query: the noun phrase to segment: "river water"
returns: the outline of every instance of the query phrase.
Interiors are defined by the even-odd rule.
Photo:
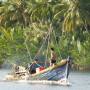
[[[70,86],[66,86],[52,85],[38,84],[32,84],[28,83],[24,82],[26,83],[22,82],[0,82],[0,90],[90,90],[90,72],[71,72],[69,78],[69,80],[71,84]],[[10,70],[0,69],[0,80],[4,78],[4,77],[9,71]]]

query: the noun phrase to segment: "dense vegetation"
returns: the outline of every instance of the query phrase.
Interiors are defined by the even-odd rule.
[[[58,59],[59,60],[65,58],[69,55],[70,56],[73,58],[73,61],[76,66],[85,66],[85,68],[89,68],[90,64],[90,16],[90,0],[5,0],[4,2],[0,1],[0,63],[2,63],[7,60],[8,61],[11,63],[15,62],[16,61],[21,63],[22,64],[26,64],[29,62],[31,62],[35,55],[38,56],[42,56],[46,55],[47,58],[45,59],[49,58],[49,53],[50,47],[54,46],[57,53]],[[46,38],[46,42],[44,42],[45,40]],[[44,44],[44,45],[41,44],[45,43]],[[48,33],[48,38],[47,36]]]

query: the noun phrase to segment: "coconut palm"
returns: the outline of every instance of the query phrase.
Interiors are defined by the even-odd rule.
[[[6,26],[11,26],[12,24],[13,28],[15,24],[18,25],[18,24],[24,26],[22,25],[27,26],[29,23],[29,15],[27,11],[26,4],[23,0],[22,1],[20,0],[15,0],[17,1],[11,0],[6,1],[8,2],[3,3],[3,4],[0,9],[1,13],[0,15],[1,19],[0,17],[1,21],[0,19],[1,23],[0,24]]]
[[[83,1],[85,0],[66,0],[67,5],[69,6],[67,12],[65,12],[64,17],[63,26],[63,30],[69,31],[73,31],[74,30],[78,28],[76,27],[80,27],[84,26],[86,29],[88,24],[90,25],[90,21],[89,23],[90,17],[89,19],[90,11],[89,12],[90,5],[90,1],[89,0]]]

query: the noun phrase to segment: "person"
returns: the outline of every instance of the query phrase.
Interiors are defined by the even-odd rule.
[[[38,59],[35,59],[34,63],[33,61],[32,63],[29,67],[29,73],[31,74],[35,74],[36,72],[36,68],[40,67],[40,65],[38,63]]]
[[[52,49],[51,47],[51,55],[50,62],[50,66],[52,66],[53,64],[53,67],[56,63],[56,54],[53,47]]]

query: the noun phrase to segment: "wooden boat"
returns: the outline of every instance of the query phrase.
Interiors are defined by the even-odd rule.
[[[29,75],[31,74],[27,74],[27,72],[21,72],[25,74],[23,75],[24,74],[18,75],[10,74],[6,76],[7,77],[3,80],[14,81],[22,82],[37,83],[42,83],[46,84],[44,83],[49,84],[56,84],[65,85],[69,85],[69,82],[67,82],[68,77],[69,73],[69,68],[68,70],[69,65],[67,60],[61,60],[59,63],[54,66],[51,66],[41,71],[34,74]]]
[[[70,85],[69,80],[68,82],[69,69],[69,65],[67,60],[63,60],[61,61],[57,64],[55,66],[51,66],[41,71],[31,75],[29,73],[28,75],[26,71],[24,72],[20,72],[20,74],[11,74],[7,75],[3,81],[11,81],[20,82],[21,84],[21,82],[34,84],[38,83],[39,84],[46,84],[50,85],[48,84],[62,85],[67,86],[65,85]]]
[[[30,75],[28,79],[31,80],[53,80],[57,81],[63,78],[68,77],[68,72],[69,74],[68,67],[68,61],[67,60],[63,60],[61,61],[57,64],[55,66],[51,66],[39,72],[32,75]]]

